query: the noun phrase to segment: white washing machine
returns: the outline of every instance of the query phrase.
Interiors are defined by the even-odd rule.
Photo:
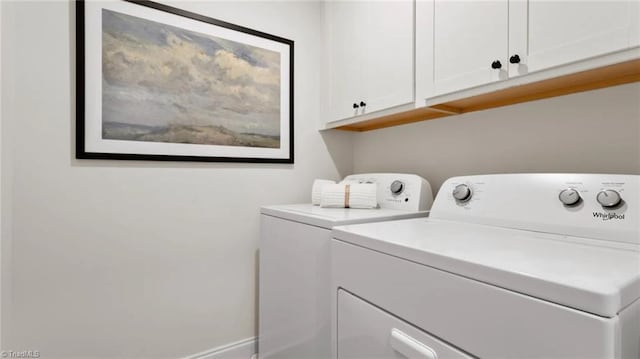
[[[330,253],[331,229],[336,225],[395,220],[427,216],[433,198],[429,183],[419,176],[407,174],[362,174],[345,177],[345,181],[377,183],[377,200],[380,208],[372,209],[323,208],[309,204],[299,204],[270,206],[261,208],[261,225],[259,275],[259,326],[258,349],[260,358],[329,358],[331,354],[331,330]]]
[[[509,174],[450,178],[440,189],[428,218],[337,227],[333,230],[332,253],[333,281],[333,349],[338,358],[640,358],[640,177],[627,175],[565,174]]]

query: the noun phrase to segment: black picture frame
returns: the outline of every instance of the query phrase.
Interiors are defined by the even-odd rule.
[[[180,154],[161,154],[95,151],[87,148],[87,119],[86,113],[87,107],[86,90],[87,78],[85,57],[87,48],[85,31],[86,22],[85,13],[86,5],[84,0],[77,0],[76,6],[76,159],[85,159],[164,161],[220,162],[261,163],[279,163],[290,164],[294,163],[294,41],[281,37],[227,22],[174,7],[150,1],[126,0],[121,1],[160,11],[180,17],[255,36],[286,45],[288,49],[288,82],[281,81],[280,86],[288,86],[288,119],[281,119],[281,125],[285,120],[288,127],[288,136],[280,139],[280,144],[288,147],[285,155],[277,157],[230,156]]]

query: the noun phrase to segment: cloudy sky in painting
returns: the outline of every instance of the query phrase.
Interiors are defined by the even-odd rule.
[[[206,126],[221,125],[233,131],[269,135],[279,135],[280,113],[280,55],[276,52],[131,16],[103,9],[102,16],[103,66],[103,121],[152,126],[167,126],[172,124]]]

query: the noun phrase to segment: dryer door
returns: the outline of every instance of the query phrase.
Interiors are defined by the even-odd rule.
[[[473,358],[396,317],[343,290],[338,290],[338,346],[337,351],[339,359],[363,359],[386,358],[433,359],[456,358]]]

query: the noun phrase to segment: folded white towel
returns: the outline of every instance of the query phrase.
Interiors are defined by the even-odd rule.
[[[322,190],[320,207],[340,208],[377,208],[377,188],[376,184],[368,184],[342,183],[340,184],[330,184],[323,186]]]
[[[326,185],[331,184],[335,184],[336,182],[332,180],[319,179],[315,179],[313,183],[312,190],[312,204],[315,205],[320,205],[321,199],[322,188]]]

